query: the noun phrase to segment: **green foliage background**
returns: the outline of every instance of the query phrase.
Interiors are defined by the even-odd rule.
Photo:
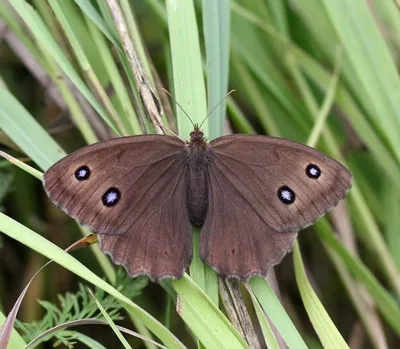
[[[398,68],[400,37],[399,9],[393,0],[266,0],[262,1],[214,0],[121,1],[107,0],[8,0],[0,3],[0,150],[22,161],[15,166],[6,160],[0,160],[0,259],[0,324],[5,319],[26,283],[48,258],[56,262],[40,273],[25,296],[10,343],[8,348],[21,348],[38,334],[65,320],[85,320],[94,316],[107,322],[118,335],[114,321],[170,348],[280,348],[284,343],[291,348],[344,348],[348,347],[393,348],[400,346],[400,107],[400,82]],[[134,48],[149,79],[149,84],[163,107],[162,123],[186,138],[192,127],[185,115],[160,90],[167,87],[195,122],[200,122],[231,88],[237,89],[207,120],[203,127],[210,138],[233,132],[256,133],[284,137],[312,145],[347,165],[354,175],[355,182],[347,200],[331,213],[299,236],[299,242],[268,281],[255,277],[247,284],[222,281],[195,256],[189,275],[177,281],[165,281],[160,285],[117,277],[116,269],[95,245],[70,255],[62,250],[87,232],[65,216],[47,200],[39,182],[42,172],[67,153],[87,144],[111,137],[155,131],[139,95],[126,45],[110,11],[113,6],[119,7],[124,16],[128,41]],[[128,336],[126,344],[102,325],[83,326],[63,329],[41,341],[41,347],[59,344],[94,348],[108,347],[156,348],[155,344]],[[95,295],[110,317],[103,317],[95,302],[90,302],[91,313],[74,311],[58,300],[68,299],[67,304],[89,304],[87,286],[96,287]],[[127,292],[125,285],[131,282],[135,293]],[[47,321],[58,312],[57,322]],[[195,247],[200,232],[194,231]]]

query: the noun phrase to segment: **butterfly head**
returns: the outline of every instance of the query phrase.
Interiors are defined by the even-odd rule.
[[[190,131],[190,140],[189,147],[193,147],[195,145],[199,145],[204,147],[207,145],[205,136],[204,135],[203,130],[202,132],[197,124],[194,125],[194,129],[191,133]]]

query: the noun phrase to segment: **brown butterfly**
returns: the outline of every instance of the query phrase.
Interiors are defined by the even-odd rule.
[[[143,135],[112,139],[82,148],[53,165],[44,175],[44,188],[52,201],[81,224],[97,232],[101,249],[111,257],[114,263],[122,265],[133,278],[144,273],[154,281],[164,278],[180,278],[192,260],[192,245],[191,224],[202,227],[200,234],[200,258],[222,275],[246,280],[255,274],[266,275],[268,269],[279,263],[291,249],[297,232],[312,224],[345,197],[352,184],[352,175],[344,166],[312,148],[286,139],[239,134],[220,137],[208,143],[197,125],[190,134],[190,142],[185,142],[177,137],[162,135]]]

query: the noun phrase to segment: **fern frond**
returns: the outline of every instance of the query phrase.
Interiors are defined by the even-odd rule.
[[[17,320],[15,326],[21,333],[25,341],[29,342],[40,335],[47,330],[70,321],[90,319],[92,318],[103,319],[102,315],[87,289],[87,285],[80,283],[78,289],[75,293],[68,292],[63,295],[58,295],[59,305],[56,305],[48,301],[40,300],[38,302],[46,311],[43,317],[40,321],[36,321],[25,323]],[[118,269],[117,274],[117,287],[123,294],[131,299],[138,296],[148,283],[148,277],[140,277],[132,280],[123,269]],[[107,294],[103,290],[95,289],[95,295],[113,321],[123,320],[121,313],[123,308],[119,302],[113,297]],[[61,328],[50,335],[41,339],[37,344],[55,338],[54,346],[63,345],[68,348],[74,348],[80,334],[79,332],[65,328]]]

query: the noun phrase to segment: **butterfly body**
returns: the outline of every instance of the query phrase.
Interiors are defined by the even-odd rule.
[[[161,135],[143,135],[113,139],[82,148],[56,163],[44,174],[44,187],[51,200],[77,221],[98,233],[100,247],[117,264],[123,265],[132,277],[144,274],[156,281],[166,277],[180,278],[192,260],[192,225],[201,226],[200,239],[200,258],[222,275],[246,280],[255,274],[264,275],[290,251],[298,231],[312,224],[345,197],[352,184],[352,174],[338,162],[310,147],[285,139],[261,136],[239,135],[224,136],[208,142],[196,126],[187,143],[176,137]]]
[[[188,145],[188,159],[189,175],[188,198],[188,203],[189,217],[192,224],[196,226],[201,226],[204,222],[207,213],[208,203],[208,170],[207,166],[209,161],[207,153],[208,145],[204,138],[204,134],[195,127],[195,129],[190,135],[191,139]]]

